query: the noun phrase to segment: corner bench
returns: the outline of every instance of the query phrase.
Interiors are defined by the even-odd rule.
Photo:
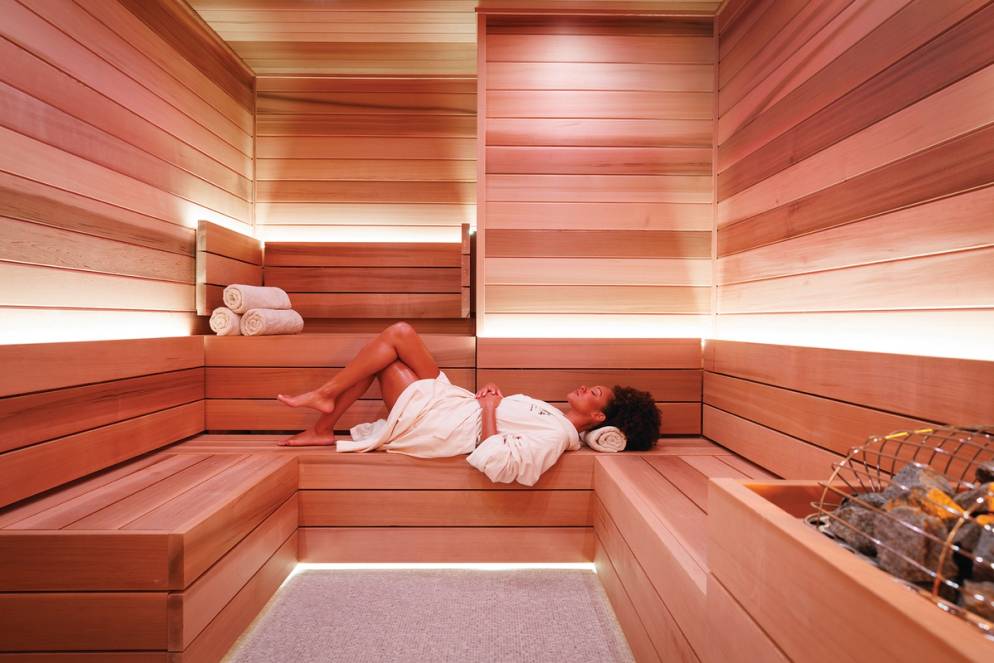
[[[594,530],[597,542],[595,561],[599,575],[638,661],[686,661],[735,660],[740,654],[734,651],[718,651],[713,641],[714,630],[727,628],[723,621],[714,622],[712,615],[723,614],[730,620],[738,616],[737,605],[730,605],[707,567],[707,505],[708,484],[711,478],[770,479],[774,476],[719,446],[687,449],[680,455],[606,456],[597,459],[594,474]],[[742,660],[778,660],[775,646],[763,658]]]
[[[297,556],[297,463],[295,457],[272,454],[175,454],[167,452],[145,457],[3,512],[0,518],[0,611],[3,615],[0,652],[36,651],[91,652],[95,661],[115,651],[131,652],[142,659],[184,663],[218,660],[245,626],[241,612],[256,613],[295,565]]]

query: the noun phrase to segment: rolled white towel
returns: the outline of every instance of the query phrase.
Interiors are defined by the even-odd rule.
[[[297,334],[303,330],[304,322],[300,314],[294,310],[279,310],[259,308],[249,309],[242,317],[240,329],[242,334],[246,336],[283,334]]]
[[[211,315],[209,324],[211,329],[218,335],[222,336],[229,335],[240,335],[240,321],[242,316],[235,313],[226,307],[219,307],[214,309]]]
[[[581,438],[588,446],[597,451],[602,452],[619,452],[624,450],[627,443],[627,439],[625,435],[619,428],[612,426],[605,426],[600,428],[582,433]]]
[[[243,315],[250,309],[267,309],[284,310],[291,309],[291,302],[287,293],[280,288],[245,285],[241,284],[230,284],[223,290],[223,303],[234,312]]]

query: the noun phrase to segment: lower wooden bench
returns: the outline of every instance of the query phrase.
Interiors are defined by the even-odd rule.
[[[707,557],[707,527],[708,485],[710,478],[770,479],[772,475],[718,446],[708,455],[603,456],[596,460],[594,476],[594,528],[596,539],[596,562],[598,573],[634,652],[637,661],[692,661],[747,660],[719,656],[711,643],[713,627],[708,625],[713,601],[724,597],[711,589],[714,579],[709,576]],[[727,611],[735,607],[721,604]]]
[[[30,660],[48,652],[89,652],[98,660],[139,659],[184,663],[219,660],[297,562],[297,458],[272,454],[183,454],[161,453],[123,466],[0,512],[0,612],[4,626],[0,631],[0,651]]]

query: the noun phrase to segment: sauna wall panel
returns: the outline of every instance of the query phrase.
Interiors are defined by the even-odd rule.
[[[481,179],[478,247],[482,282],[476,306],[484,324],[538,330],[550,315],[560,320],[585,318],[588,323],[603,315],[644,325],[665,336],[674,318],[703,319],[710,313],[712,185],[713,43],[711,22],[643,17],[558,17],[481,15],[479,58]]]
[[[994,242],[994,229],[989,222],[994,206],[994,58],[985,37],[994,26],[994,2],[962,0],[939,3],[911,0],[896,2],[748,3],[724,20],[719,17],[716,158],[716,331],[719,338],[984,359],[994,358],[985,337],[994,313],[994,272],[987,267]]]
[[[476,176],[476,82],[469,77],[354,77],[332,76],[259,77],[257,83],[256,228],[260,237],[268,241],[393,242],[460,242],[462,224],[475,224]],[[326,308],[308,315],[308,332],[333,318],[337,321],[356,316]],[[433,314],[435,329],[460,333],[473,333],[472,321],[441,320],[443,313]],[[357,328],[371,331],[384,323],[378,320]],[[399,314],[384,309],[375,316],[392,319]]]
[[[209,218],[251,234],[252,216],[254,110],[251,73],[210,32],[168,3],[83,0],[53,3],[36,0],[2,0],[0,55],[5,63],[0,81],[0,254],[9,287],[0,302],[6,320],[0,342],[20,342],[177,335],[203,331],[194,309],[195,226],[198,219]]]
[[[209,25],[260,75],[310,74],[317,75],[469,75],[475,74],[476,0],[446,0],[442,2],[378,2],[374,0],[317,3],[306,0],[286,0],[276,3],[263,0],[240,0],[229,2],[210,0],[191,0],[190,4]]]

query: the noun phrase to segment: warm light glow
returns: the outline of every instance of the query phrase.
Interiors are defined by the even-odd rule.
[[[214,211],[192,203],[186,203],[184,207],[182,215],[184,225],[196,229],[200,220],[205,220],[227,228],[244,235],[253,236],[252,228],[251,224],[237,220]]]
[[[716,339],[863,351],[981,360],[994,360],[994,345],[991,341],[994,324],[994,310],[971,309],[965,310],[909,311],[872,311],[849,313],[716,315],[715,330],[709,336]]]
[[[704,336],[709,332],[711,324],[710,315],[612,315],[578,314],[495,314],[489,313],[480,321],[477,335],[481,337],[498,338],[530,337],[535,338],[691,338]]]
[[[485,571],[508,571],[538,569],[547,570],[552,569],[589,571],[596,574],[596,566],[591,562],[581,563],[452,563],[298,563],[281,585],[281,588],[295,576],[301,572],[315,570],[343,571],[352,570],[416,570],[455,569]]]
[[[277,226],[256,226],[256,237],[265,242],[394,242],[425,243],[432,242],[461,243],[461,230],[459,226]]]
[[[0,344],[15,344],[184,336],[193,334],[194,317],[189,313],[106,310],[73,310],[57,309],[1,308],[0,316]]]

